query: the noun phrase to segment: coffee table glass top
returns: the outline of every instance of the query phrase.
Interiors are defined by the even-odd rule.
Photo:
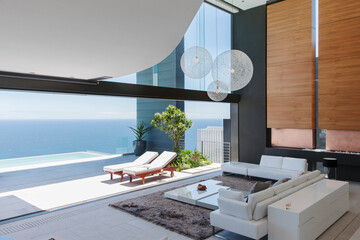
[[[205,180],[207,181],[200,182],[200,184],[205,185],[206,185],[207,189],[203,191],[197,189],[198,183],[193,184],[183,187],[169,191],[164,194],[165,197],[184,202],[195,205],[197,205],[197,201],[201,199],[205,198],[218,193],[219,188],[228,189],[229,187],[218,185],[222,183],[220,182],[222,181],[212,180]]]

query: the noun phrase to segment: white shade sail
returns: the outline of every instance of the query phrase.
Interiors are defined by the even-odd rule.
[[[0,0],[0,27],[1,31],[0,44],[0,71],[4,71],[77,78],[86,79],[96,78],[104,76],[117,77],[141,71],[158,63],[169,55],[175,48],[182,38],[201,5],[203,0],[73,0]]]

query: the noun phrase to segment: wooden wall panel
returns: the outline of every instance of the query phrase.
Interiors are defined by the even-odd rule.
[[[287,33],[290,31],[296,31],[297,29],[301,29],[305,27],[311,26],[311,21],[312,13],[308,10],[312,8],[311,7],[312,2],[307,0],[296,1],[292,0],[287,0],[280,3],[269,5],[267,8],[267,26],[270,31],[267,36],[274,35],[283,32]]]
[[[337,93],[339,94],[323,95],[319,95],[319,107],[322,109],[319,112],[319,129],[345,130],[360,130],[360,94],[351,94],[343,93],[345,94]]]
[[[285,68],[283,65],[272,66],[268,66],[267,70],[268,78],[271,79],[276,79],[276,84],[268,84],[267,89],[267,94],[269,97],[284,96],[290,95],[291,96],[306,96],[310,95],[315,97],[315,83],[314,79],[315,65],[313,62],[307,62],[303,63],[288,64]],[[311,69],[311,71],[304,71],[304,69]]]
[[[351,95],[355,93],[360,94],[360,56],[351,56],[353,57],[337,58],[322,60],[320,65],[319,63],[319,95],[331,95],[337,93],[349,94]],[[359,106],[360,108],[360,101]],[[323,104],[323,102],[320,103]]]
[[[319,0],[319,15],[322,15],[319,19],[319,24],[321,25],[329,23],[336,22],[341,20],[353,18],[358,17],[360,16],[360,1],[356,0],[343,0],[339,1],[329,0]]]
[[[347,19],[342,21],[334,22],[330,24],[324,24],[320,26],[319,37],[319,59],[330,59],[343,57],[348,56],[353,56],[360,55],[360,18],[353,18],[351,19]]]
[[[272,97],[268,98],[267,106],[268,110],[267,115],[267,122],[268,126],[282,126],[278,128],[288,128],[315,129],[315,117],[314,98],[311,96],[279,96],[277,97]]]
[[[268,66],[279,65],[286,65],[290,63],[309,62],[314,61],[315,57],[315,51],[313,48],[311,40],[312,36],[311,25],[309,27],[293,31],[285,32],[269,36],[267,42],[268,51],[267,58]]]
[[[360,9],[360,2],[348,0],[342,1],[324,0],[320,0],[319,13],[319,18],[320,22],[319,27],[319,127],[323,129],[334,130],[360,130]]]
[[[267,128],[311,129],[315,128],[315,52],[312,41],[312,0],[287,0],[267,6],[267,110]]]

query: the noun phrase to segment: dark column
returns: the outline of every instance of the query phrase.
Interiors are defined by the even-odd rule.
[[[259,163],[260,157],[264,152],[266,145],[266,6],[261,6],[245,11],[241,11],[233,16],[233,49],[237,49],[246,53],[252,61],[254,68],[254,72],[253,77],[249,84],[244,88],[236,92],[241,94],[241,100],[239,104],[239,161],[244,162]]]

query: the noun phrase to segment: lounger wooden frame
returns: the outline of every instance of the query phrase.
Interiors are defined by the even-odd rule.
[[[171,177],[175,176],[174,175],[174,171],[179,167],[177,166],[170,166],[170,165],[176,158],[176,154],[173,159],[170,161],[166,167],[156,170],[152,171],[148,171],[143,173],[136,174],[132,174],[126,173],[130,178],[130,182],[132,182],[132,178],[135,177],[143,178],[142,179],[142,184],[146,183],[145,182],[145,178],[146,176],[155,174],[164,172],[165,171],[170,171],[171,173]]]
[[[124,173],[123,175],[123,170],[114,172],[115,171],[110,171],[102,169],[104,170],[102,171],[110,174],[110,180],[113,180],[113,175],[117,175],[121,176],[121,181],[123,181]],[[149,164],[155,160],[159,155],[158,155],[152,159],[148,164]],[[133,165],[136,166],[138,165]]]
[[[123,181],[123,171],[112,172],[105,170],[102,171],[110,174],[110,179],[113,180],[113,175],[117,175],[121,176],[121,181]]]

